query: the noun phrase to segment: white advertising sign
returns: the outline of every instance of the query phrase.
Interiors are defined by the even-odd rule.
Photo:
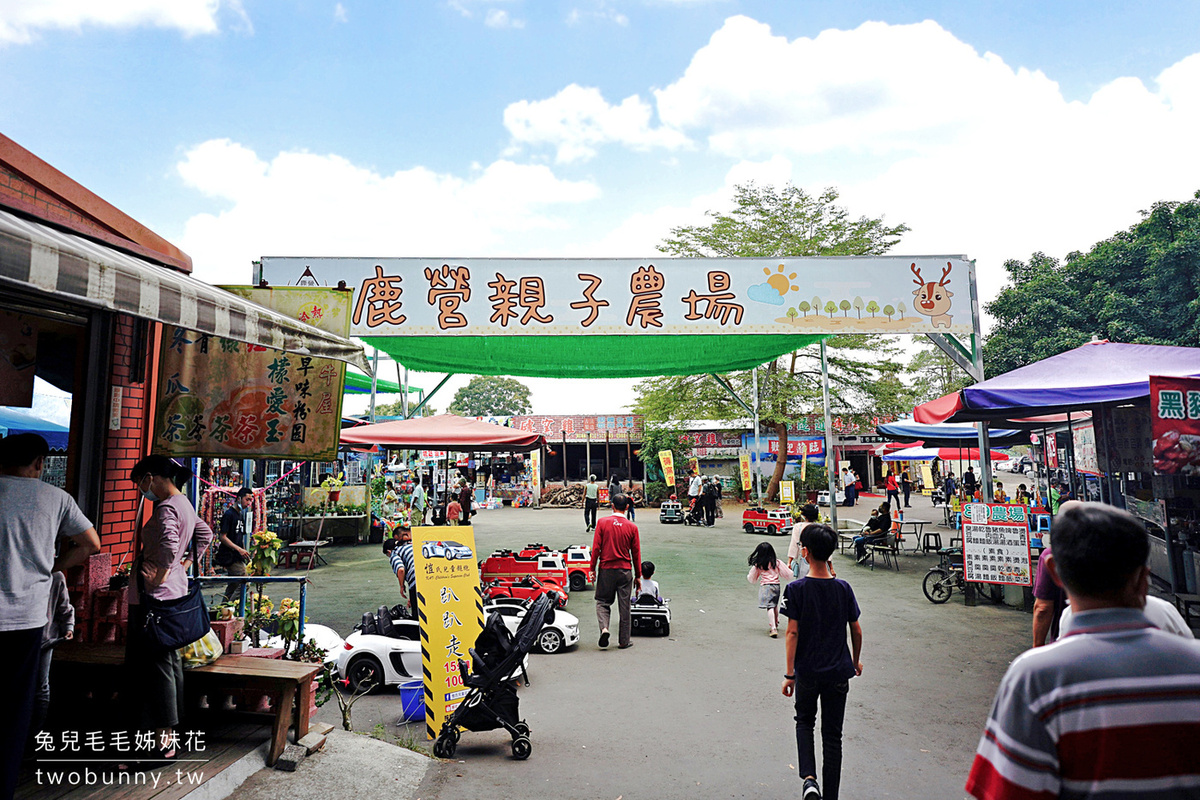
[[[675,259],[323,258],[263,257],[254,277],[276,287],[310,283],[334,286],[341,280],[354,290],[353,336],[458,335],[462,336],[664,334],[972,333],[970,287],[974,280],[974,264],[962,256],[871,256],[859,257]]]

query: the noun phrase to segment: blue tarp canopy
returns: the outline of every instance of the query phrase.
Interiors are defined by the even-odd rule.
[[[930,423],[982,421],[998,421],[1087,409],[1110,404],[1125,403],[1149,397],[1149,376],[1200,377],[1200,348],[1097,342],[1079,347],[990,379],[917,407],[914,411],[915,419]]]
[[[922,443],[927,447],[969,447],[978,445],[978,431],[974,426],[967,424],[926,424],[910,421],[898,421],[877,426],[877,432],[886,439],[903,443]],[[989,444],[998,447],[1017,445],[1030,443],[1029,433],[1021,430],[997,429],[989,431]]]
[[[6,429],[6,435],[22,433],[36,433],[44,437],[51,449],[65,451],[68,446],[69,433],[68,428],[13,408],[0,406],[0,429]]]

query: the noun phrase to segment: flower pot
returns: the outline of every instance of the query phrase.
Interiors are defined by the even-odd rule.
[[[336,503],[340,496],[340,489],[331,489],[328,494],[328,498],[330,503]]]

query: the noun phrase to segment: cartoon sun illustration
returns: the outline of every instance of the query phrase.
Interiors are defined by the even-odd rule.
[[[781,297],[785,295],[790,291],[798,291],[799,287],[791,284],[790,282],[798,277],[795,272],[785,274],[785,265],[780,263],[773,274],[768,266],[763,268],[763,273],[769,276],[766,282],[779,293]]]

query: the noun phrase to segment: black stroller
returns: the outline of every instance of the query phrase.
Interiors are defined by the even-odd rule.
[[[704,526],[704,512],[700,496],[689,498],[689,504],[684,513],[683,522],[685,526]]]
[[[525,760],[531,753],[530,730],[525,721],[519,719],[519,704],[515,680],[509,679],[521,666],[545,624],[553,621],[554,599],[545,593],[534,600],[514,635],[510,633],[499,614],[492,612],[474,646],[468,650],[473,660],[469,670],[466,661],[460,660],[459,665],[468,693],[443,724],[434,744],[433,753],[437,758],[453,758],[462,728],[477,732],[487,731],[502,727],[513,736],[511,747],[514,759]]]

